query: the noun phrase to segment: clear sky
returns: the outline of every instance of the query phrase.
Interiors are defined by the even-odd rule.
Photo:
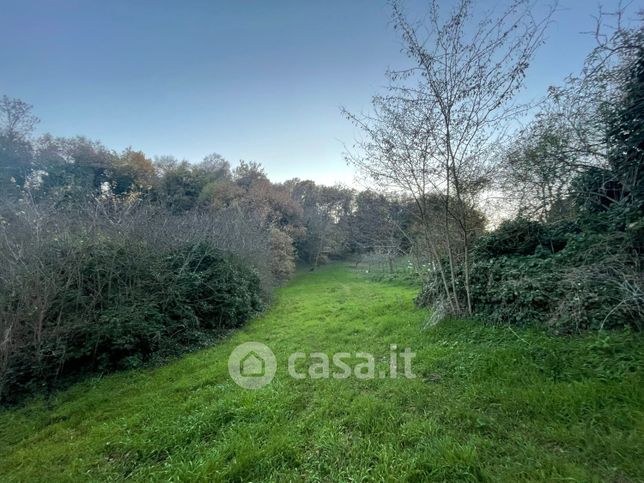
[[[350,145],[355,135],[352,125],[340,116],[340,105],[359,112],[368,108],[370,98],[384,83],[384,69],[408,66],[400,51],[400,43],[389,23],[389,11],[385,0],[0,0],[0,93],[28,101],[42,120],[38,130],[62,136],[85,135],[118,150],[131,146],[151,156],[168,154],[195,162],[215,151],[234,163],[240,159],[262,163],[273,181],[295,177],[310,178],[322,183],[351,182],[354,174],[342,159],[343,143]],[[598,3],[591,0],[559,0],[559,8],[544,44],[528,74],[526,96],[541,96],[548,85],[560,83],[565,75],[579,69],[594,40],[581,32],[592,30]],[[608,0],[602,2],[609,10],[617,2]]]

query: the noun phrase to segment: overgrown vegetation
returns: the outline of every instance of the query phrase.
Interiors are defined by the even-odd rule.
[[[154,160],[131,148],[118,152],[84,137],[33,136],[38,120],[27,103],[4,96],[0,100],[0,402],[16,402],[29,393],[51,393],[68,381],[139,366],[205,345],[224,331],[239,327],[270,304],[274,290],[291,279],[299,262],[315,270],[331,260],[348,260],[370,279],[423,287],[415,302],[432,310],[424,326],[466,317],[499,325],[548,328],[559,335],[593,330],[624,329],[617,337],[626,342],[644,321],[644,35],[641,16],[626,25],[623,10],[599,16],[596,48],[589,54],[580,75],[568,77],[562,87],[552,87],[525,128],[517,131],[517,118],[535,107],[515,102],[554,10],[538,19],[529,0],[515,0],[503,10],[478,18],[472,0],[459,0],[446,11],[433,1],[421,23],[409,17],[402,1],[393,0],[393,19],[411,66],[387,73],[390,83],[385,92],[373,98],[373,112],[362,116],[343,113],[365,133],[347,158],[373,181],[379,191],[324,186],[296,178],[278,184],[270,181],[260,164],[242,161],[235,167],[215,153],[194,164],[165,155]],[[490,210],[490,198],[501,199],[502,214]],[[544,355],[560,370],[551,352]]]
[[[223,330],[241,325],[269,302],[273,289],[292,277],[297,259],[316,266],[344,252],[346,243],[342,230],[353,194],[349,189],[316,186],[314,182],[294,180],[284,184],[271,184],[259,165],[243,162],[233,170],[220,156],[212,155],[196,166],[164,157],[153,162],[130,148],[119,154],[84,138],[31,137],[36,120],[27,104],[5,96],[0,103],[0,161],[2,190],[0,204],[0,401],[15,401],[28,392],[56,389],[63,382],[93,373],[104,373],[153,361],[206,343]]]
[[[641,427],[644,396],[642,333],[609,332],[553,337],[537,330],[494,326],[453,319],[423,331],[427,312],[414,306],[415,287],[369,281],[351,265],[333,264],[313,273],[305,272],[278,292],[275,304],[264,314],[214,346],[152,370],[135,370],[88,380],[45,401],[40,400],[0,413],[0,478],[4,481],[98,480],[321,481],[363,480],[368,481],[638,481],[644,473]],[[287,373],[287,359],[293,351],[368,351],[378,358],[377,370],[387,368],[390,343],[417,351],[412,367],[417,379],[293,380]],[[237,344],[255,340],[269,345],[277,356],[278,371],[271,385],[252,392],[239,387],[228,376],[227,357]]]
[[[73,224],[56,225],[64,220],[49,221],[40,226],[29,226],[22,217],[11,224],[12,229],[22,228],[22,235],[30,237],[30,242],[4,239],[3,248],[7,251],[0,294],[0,311],[4,325],[0,393],[4,401],[14,401],[29,392],[54,388],[61,382],[77,376],[137,366],[205,343],[224,330],[236,327],[261,311],[267,297],[257,271],[237,256],[221,250],[212,234],[193,230],[184,242],[180,236],[164,237],[153,222],[143,236],[137,227],[113,220],[115,225],[88,225],[85,219],[75,230]]]
[[[289,280],[298,262],[317,268],[334,258],[376,252],[387,256],[390,263],[405,250],[403,235],[396,224],[405,218],[405,201],[341,187],[318,186],[312,181],[295,179],[282,183],[271,183],[259,164],[242,162],[235,168],[218,155],[210,155],[197,165],[165,156],[153,161],[131,148],[119,153],[86,138],[33,137],[33,129],[38,121],[27,103],[4,96],[0,102],[0,281],[0,401],[15,401],[30,392],[49,391],[81,376],[141,365],[203,344],[222,331],[241,324],[269,303],[273,289]]]
[[[426,279],[417,303],[433,308],[432,323],[448,316],[472,315],[495,323],[549,326],[560,332],[626,327],[641,329],[644,318],[644,196],[644,62],[642,14],[629,24],[624,10],[601,13],[597,27],[597,47],[589,54],[581,74],[569,77],[563,87],[552,87],[528,126],[508,137],[518,114],[530,110],[512,99],[521,87],[528,64],[542,38],[548,18],[536,19],[527,0],[514,2],[505,10],[477,20],[472,1],[461,0],[445,13],[435,2],[430,5],[426,20],[416,23],[406,15],[402,2],[394,2],[393,22],[400,34],[411,64],[408,69],[388,73],[390,83],[385,94],[373,97],[373,113],[363,117],[347,114],[365,133],[358,150],[347,158],[385,189],[393,189],[412,198],[417,208],[407,231],[418,266],[428,265],[429,270],[418,272]],[[500,199],[506,220],[495,231],[484,233],[484,214],[500,217],[489,210],[490,198]]]
[[[506,160],[506,181],[522,192],[519,217],[503,224],[496,230],[480,238],[474,245],[472,261],[472,299],[476,313],[493,322],[524,325],[544,323],[561,331],[628,327],[641,329],[644,318],[644,199],[642,195],[642,172],[644,165],[644,53],[641,47],[644,33],[641,28],[630,30],[619,29],[590,55],[582,77],[570,79],[566,90],[554,90],[555,98],[531,126],[523,132]],[[594,113],[593,119],[560,112],[560,96],[587,106],[587,111]],[[418,300],[422,305],[430,305],[440,299],[439,280],[429,280]],[[466,278],[462,270],[455,274],[456,286],[463,288]],[[608,96],[595,92],[601,86],[610,87]]]
[[[518,219],[503,223],[497,230],[480,238],[473,251],[472,272],[472,298],[476,313],[487,321],[501,324],[532,325],[549,327],[558,332],[630,327],[641,330],[644,311],[641,262],[634,245],[639,236],[633,231],[635,224],[628,228],[615,226],[615,217],[621,224],[622,214],[609,211],[600,216],[593,216],[587,221],[549,223]],[[416,302],[428,307],[441,296],[434,283],[426,283]],[[457,273],[457,286],[462,287],[462,273]]]

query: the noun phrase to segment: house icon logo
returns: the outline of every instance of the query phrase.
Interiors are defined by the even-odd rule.
[[[277,365],[275,357],[271,349],[262,343],[254,342],[247,342],[236,347],[232,352],[228,361],[228,367],[230,376],[238,385],[247,389],[258,389],[270,383],[275,375]]]
[[[247,377],[263,376],[265,372],[265,362],[258,354],[252,351],[245,355],[240,362],[241,366],[240,371],[242,376]]]

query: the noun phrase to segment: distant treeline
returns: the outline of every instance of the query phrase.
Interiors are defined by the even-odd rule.
[[[165,156],[154,160],[131,148],[119,153],[86,138],[33,137],[36,119],[29,104],[4,96],[0,101],[0,399],[15,400],[22,394],[51,388],[81,375],[135,366],[205,344],[224,331],[238,326],[267,306],[274,288],[289,279],[298,263],[314,268],[332,259],[375,255],[393,272],[396,258],[406,254],[422,288],[416,302],[431,308],[428,324],[454,316],[475,317],[490,323],[542,326],[560,332],[616,328],[641,329],[644,318],[644,34],[641,21],[630,29],[621,24],[600,36],[581,73],[550,89],[531,123],[509,136],[510,124],[525,109],[511,100],[522,84],[529,62],[543,37],[548,18],[537,21],[527,0],[517,2],[503,15],[478,25],[473,21],[470,1],[459,1],[442,26],[433,23],[420,35],[398,1],[392,2],[393,17],[413,69],[390,73],[388,91],[373,98],[373,112],[361,117],[344,112],[365,134],[348,158],[379,190],[362,192],[341,186],[321,186],[310,180],[270,181],[259,164],[242,162],[234,167],[216,153],[195,164]],[[494,200],[507,219],[493,231],[486,231]],[[427,19],[443,19],[432,3]],[[473,38],[463,25],[475,25]]]
[[[129,149],[119,153],[86,138],[33,137],[33,129],[37,121],[29,104],[4,96],[0,103],[0,332],[0,397],[11,400],[29,391],[52,388],[79,375],[135,366],[205,344],[224,330],[238,326],[269,303],[273,288],[289,279],[298,263],[316,267],[332,259],[373,252],[389,260],[411,250],[408,228],[413,225],[409,209],[414,206],[403,198],[295,179],[282,183],[271,182],[259,164],[242,162],[234,168],[220,156],[212,154],[196,165],[165,156],[152,161],[142,152]]]

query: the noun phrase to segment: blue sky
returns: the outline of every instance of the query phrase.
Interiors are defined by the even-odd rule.
[[[343,143],[350,145],[356,132],[338,112],[341,105],[353,111],[367,110],[371,96],[383,85],[386,67],[407,67],[397,36],[389,24],[389,10],[384,0],[231,0],[225,1],[165,0],[0,0],[0,93],[28,101],[42,120],[38,130],[64,136],[85,135],[118,150],[131,146],[151,156],[169,154],[195,162],[215,151],[234,163],[240,159],[263,163],[271,179],[310,178],[323,183],[352,182],[353,175],[342,159]],[[540,96],[549,85],[559,83],[567,73],[577,71],[594,40],[581,32],[592,30],[598,2],[578,0],[559,0],[559,10],[548,32],[548,39],[530,68],[525,96]],[[604,1],[608,9],[616,2]]]

